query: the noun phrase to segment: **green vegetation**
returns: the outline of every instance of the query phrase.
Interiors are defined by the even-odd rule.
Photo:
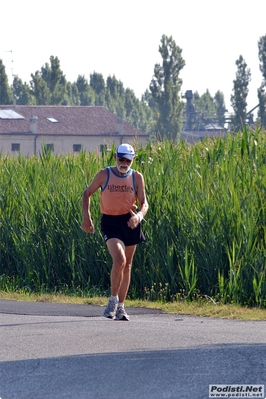
[[[58,57],[53,56],[40,69],[31,74],[31,79],[29,83],[22,81],[16,74],[10,87],[5,67],[0,58],[0,105],[43,105],[102,106],[139,129],[154,137],[159,133],[165,139],[175,139],[179,137],[186,118],[185,111],[186,106],[182,98],[182,80],[179,74],[185,66],[185,61],[182,56],[182,50],[171,36],[162,35],[159,47],[159,52],[161,56],[161,63],[156,63],[151,81],[146,83],[148,87],[139,100],[132,89],[124,87],[123,83],[114,76],[108,76],[106,81],[101,73],[95,72],[91,73],[88,81],[84,75],[78,74],[76,81],[72,82],[68,81],[62,69]],[[226,116],[226,106],[223,93],[219,89],[212,98],[208,89],[200,96],[198,92],[194,92],[194,104],[198,115],[195,121],[198,125],[200,116],[204,123],[215,122],[224,128],[225,122],[229,123],[229,130],[235,132],[242,128],[249,120],[249,124],[253,120],[258,125],[266,127],[266,35],[259,38],[258,46],[259,68],[262,74],[262,81],[258,91],[258,102],[252,110],[247,110],[247,99],[251,77],[251,72],[241,54],[236,61],[236,77],[233,81],[233,91],[231,97],[231,103],[234,113],[228,120]],[[258,107],[258,115],[253,119],[254,115],[250,113]]]
[[[132,271],[132,281],[129,293],[130,299],[178,303],[190,300],[194,303],[207,300],[212,303],[233,304],[266,308],[266,201],[266,145],[265,132],[258,130],[254,132],[245,129],[242,133],[222,139],[205,141],[190,147],[184,143],[174,144],[168,140],[140,148],[134,166],[144,174],[150,208],[143,226],[147,241],[138,247]],[[92,199],[91,210],[96,228],[95,235],[87,235],[80,229],[81,215],[81,194],[98,169],[112,163],[114,147],[111,152],[99,155],[95,153],[54,157],[48,152],[36,158],[0,156],[0,290],[5,292],[46,293],[61,293],[90,298],[108,295],[110,264],[111,260],[100,233],[99,226],[100,218],[98,193]]]
[[[266,309],[231,304],[223,304],[215,302],[209,298],[201,298],[200,300],[188,301],[184,298],[174,302],[163,302],[159,300],[154,301],[126,299],[126,306],[146,308],[159,309],[166,313],[170,314],[189,315],[205,317],[248,320],[266,320]],[[44,302],[69,304],[80,305],[96,305],[105,307],[108,299],[103,296],[98,296],[86,297],[73,292],[72,295],[59,293],[31,293],[27,290],[23,289],[15,292],[8,292],[0,291],[0,300],[8,300],[28,302]]]

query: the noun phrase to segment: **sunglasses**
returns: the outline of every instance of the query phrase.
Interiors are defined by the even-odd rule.
[[[121,162],[121,163],[125,161],[127,164],[130,164],[132,161],[126,158],[118,158],[119,162]]]

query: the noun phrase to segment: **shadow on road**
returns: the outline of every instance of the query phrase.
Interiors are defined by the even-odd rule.
[[[139,351],[119,353],[97,354],[89,354],[61,357],[35,359],[23,361],[12,361],[0,363],[0,398],[5,399],[60,399],[64,398],[79,399],[173,399],[205,399],[209,397],[209,384],[266,384],[266,344],[260,344],[248,345],[234,344],[217,345],[186,349],[151,351]]]

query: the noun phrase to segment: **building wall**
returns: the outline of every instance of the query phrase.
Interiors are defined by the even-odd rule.
[[[14,155],[18,153],[22,155],[27,155],[40,154],[44,146],[51,145],[53,149],[53,154],[61,154],[74,153],[74,145],[77,153],[79,148],[83,148],[86,152],[95,151],[101,151],[101,146],[104,145],[107,149],[112,147],[113,143],[116,147],[123,142],[128,142],[133,145],[145,146],[147,139],[143,138],[138,139],[119,136],[115,137],[85,136],[43,136],[33,134],[31,135],[17,135],[13,134],[11,135],[0,135],[0,151],[3,155],[7,154]],[[19,146],[19,150],[15,149]]]

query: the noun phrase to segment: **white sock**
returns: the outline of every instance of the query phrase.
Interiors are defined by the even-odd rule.
[[[118,296],[115,296],[111,295],[110,299],[113,301],[118,302]]]
[[[122,302],[118,302],[118,307],[124,307],[124,303]]]

